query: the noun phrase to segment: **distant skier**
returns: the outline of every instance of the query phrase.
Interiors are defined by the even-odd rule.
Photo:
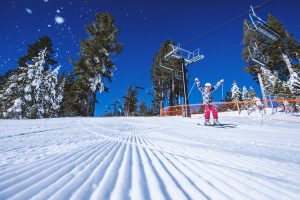
[[[195,81],[200,92],[202,93],[203,103],[205,106],[205,123],[203,124],[208,125],[220,125],[220,123],[218,120],[218,113],[214,105],[213,104],[213,92],[225,81],[222,79],[213,87],[212,88],[210,83],[206,83],[204,88],[201,87],[200,82],[198,78],[196,78]],[[213,116],[214,119],[212,124],[210,122],[210,112],[212,112]]]

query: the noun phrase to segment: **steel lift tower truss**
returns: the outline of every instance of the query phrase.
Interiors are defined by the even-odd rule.
[[[172,50],[168,53],[165,55],[164,59],[167,60],[171,57],[184,61],[182,63],[182,70],[181,70],[183,85],[184,104],[183,109],[183,113],[182,113],[184,117],[190,117],[190,109],[188,105],[187,87],[186,84],[186,66],[187,66],[203,59],[205,55],[201,55],[199,49],[197,49],[194,51],[189,51],[180,47],[180,44],[176,45],[178,46],[170,44],[170,46]],[[162,65],[160,66],[170,70],[174,70],[172,69]],[[178,76],[177,79],[180,79]]]

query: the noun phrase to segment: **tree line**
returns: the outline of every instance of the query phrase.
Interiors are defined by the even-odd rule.
[[[109,13],[97,13],[95,22],[84,25],[88,35],[86,39],[80,41],[79,59],[70,61],[73,67],[71,74],[59,73],[60,68],[59,64],[55,59],[55,53],[51,40],[47,35],[40,38],[34,43],[27,46],[27,54],[18,59],[18,69],[8,71],[0,77],[0,118],[31,119],[52,117],[89,116],[94,116],[97,92],[109,92],[109,85],[112,81],[113,73],[116,68],[113,58],[122,52],[124,46],[118,39],[121,30],[115,25],[115,18]],[[243,68],[248,73],[259,83],[259,76],[266,96],[277,99],[300,98],[300,81],[299,77],[300,65],[300,45],[278,20],[270,14],[267,24],[281,36],[278,40],[270,42],[256,32],[248,32],[245,24],[244,29],[244,48],[242,54],[243,58],[249,65]],[[148,106],[144,100],[139,100],[136,87],[128,86],[127,92],[123,98],[123,104],[113,113],[106,113],[106,115],[143,116],[159,115],[160,109],[166,106],[172,106],[182,104],[183,94],[183,73],[186,73],[186,86],[188,82],[187,67],[182,71],[182,64],[183,60],[172,58],[165,59],[165,55],[171,51],[170,44],[177,45],[173,40],[165,40],[154,55],[152,63],[150,79],[153,86],[152,105]],[[234,82],[232,90],[226,93],[226,101],[251,100],[257,96],[252,87],[249,91],[244,86],[242,93]],[[250,59],[251,36],[258,41],[257,47],[269,60],[263,68]]]
[[[271,40],[260,33],[256,31],[250,31],[246,21],[244,21],[244,38],[243,40],[244,46],[242,55],[244,60],[250,65],[244,67],[244,71],[250,74],[260,85],[262,89],[263,98],[287,99],[294,98],[300,98],[300,80],[299,76],[300,68],[300,47],[299,42],[294,39],[293,34],[288,32],[281,22],[273,16],[269,14],[266,24],[274,33],[278,34],[278,39],[274,40]],[[264,65],[257,63],[250,57],[254,57],[262,62],[265,61]],[[254,40],[256,46],[253,52],[249,51],[253,46]]]
[[[68,76],[63,73],[59,77],[59,71],[60,67],[55,59],[55,54],[50,37],[46,36],[41,37],[34,43],[27,46],[27,54],[18,59],[18,68],[14,70],[10,70],[0,77],[0,118],[31,119],[53,117],[80,116],[94,116],[95,104],[97,103],[96,94],[98,91],[103,92],[109,92],[108,83],[112,81],[113,72],[116,67],[113,61],[112,57],[120,53],[123,48],[123,44],[117,40],[120,31],[115,24],[115,18],[109,13],[97,13],[95,22],[86,24],[85,29],[88,35],[88,38],[80,41],[80,50],[78,60],[72,62],[73,70]]]

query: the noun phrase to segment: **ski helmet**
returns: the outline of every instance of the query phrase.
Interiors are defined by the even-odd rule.
[[[210,87],[211,87],[211,83],[205,83],[206,88],[207,86]]]

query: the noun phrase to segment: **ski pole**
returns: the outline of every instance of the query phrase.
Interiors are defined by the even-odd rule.
[[[195,81],[188,95],[188,99],[195,85]]]
[[[222,100],[224,100],[223,89],[223,82],[222,85]]]

